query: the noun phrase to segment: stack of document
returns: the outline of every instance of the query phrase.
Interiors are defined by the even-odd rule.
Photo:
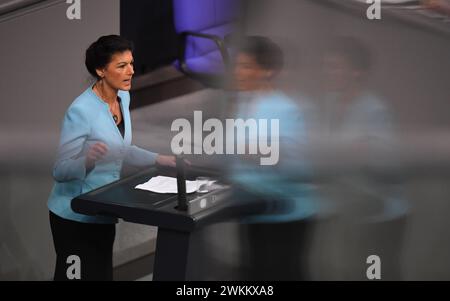
[[[168,193],[172,193],[176,194],[178,192],[177,187],[177,179],[172,177],[158,176],[152,178],[148,181],[135,187],[137,189],[149,191],[156,193],[161,193],[163,194]],[[197,191],[197,181],[186,181],[186,193],[192,193]]]

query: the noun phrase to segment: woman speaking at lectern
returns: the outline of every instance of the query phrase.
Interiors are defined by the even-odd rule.
[[[155,164],[175,167],[175,157],[159,155],[132,145],[132,130],[129,110],[131,82],[134,72],[133,64],[132,43],[119,36],[112,35],[101,37],[86,50],[85,65],[90,74],[96,79],[94,84],[90,86],[70,105],[64,117],[57,157],[53,171],[55,184],[49,198],[50,222],[57,259],[54,280],[67,280],[68,258],[73,255],[78,256],[80,260],[81,280],[113,280],[112,259],[116,218],[101,216],[89,216],[76,213],[71,209],[71,200],[79,195],[110,183],[119,179],[122,166],[126,164],[139,167],[151,166]]]

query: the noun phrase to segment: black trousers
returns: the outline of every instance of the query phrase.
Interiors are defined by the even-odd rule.
[[[67,263],[69,256],[76,255],[80,260],[80,270],[81,281],[113,281],[113,247],[115,236],[115,224],[94,224],[82,223],[64,219],[50,212],[50,222],[57,259],[54,277],[54,281],[68,281],[67,273],[69,268],[73,265],[73,260]]]

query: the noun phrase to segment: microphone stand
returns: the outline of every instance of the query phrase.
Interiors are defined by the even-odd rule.
[[[185,163],[184,159],[182,155],[177,155],[176,158],[177,180],[178,203],[177,210],[186,212],[188,210],[186,194],[186,188],[185,167]]]

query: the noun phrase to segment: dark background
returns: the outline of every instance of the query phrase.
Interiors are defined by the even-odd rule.
[[[177,35],[173,23],[173,16],[172,1],[168,0],[153,0],[149,1],[135,0],[129,0],[120,2],[120,27],[121,35],[134,42],[135,48],[134,56],[135,60],[135,71],[137,75],[149,72],[162,66],[170,64],[175,60],[178,47]]]

